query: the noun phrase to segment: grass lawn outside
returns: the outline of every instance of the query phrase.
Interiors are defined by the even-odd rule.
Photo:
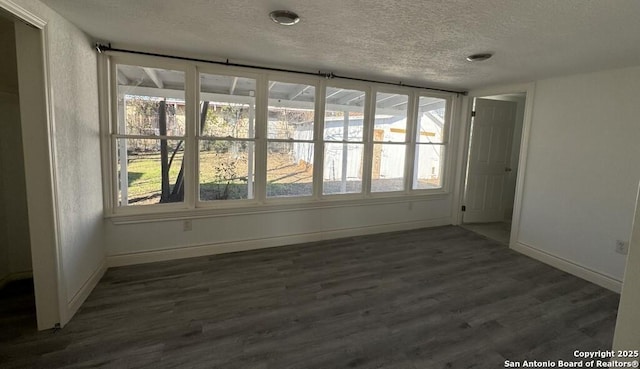
[[[246,199],[248,195],[248,163],[246,151],[218,153],[214,151],[201,151],[199,161],[200,200],[205,201]],[[266,197],[310,196],[312,194],[313,166],[294,161],[288,153],[270,153],[268,156]],[[128,158],[128,201],[130,205],[155,204],[159,203],[161,192],[161,165],[159,152],[149,152],[145,153],[129,153]],[[391,178],[389,179],[375,179],[373,183],[375,192],[403,187],[403,178]],[[170,167],[169,174],[170,192],[175,183],[182,164],[183,152],[179,151],[176,155]],[[337,181],[324,181],[324,194],[340,193],[341,183]],[[356,193],[361,192],[361,180],[347,181],[347,192]],[[420,188],[438,188],[438,184],[430,181],[420,181]]]
[[[242,199],[246,199],[248,190],[248,161],[246,152],[232,153],[217,153],[213,151],[201,151],[199,161],[199,168],[200,196],[201,200]],[[130,205],[155,204],[159,202],[161,191],[161,165],[159,152],[129,153],[128,158],[128,201]],[[267,192],[269,197],[306,195],[311,193],[313,173],[313,166],[293,162],[290,155],[285,153],[274,153],[269,155],[267,178]],[[169,171],[170,190],[175,183],[183,160],[183,152],[178,152],[175,157]]]

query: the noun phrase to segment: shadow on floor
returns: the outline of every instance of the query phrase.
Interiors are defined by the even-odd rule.
[[[26,332],[37,332],[34,289],[32,279],[24,279],[10,282],[4,288],[0,289],[0,328],[0,343],[6,340],[18,337]]]

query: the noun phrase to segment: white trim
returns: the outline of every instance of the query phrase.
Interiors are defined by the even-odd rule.
[[[199,187],[195,184],[199,182],[199,170],[198,157],[200,154],[199,146],[200,142],[198,139],[199,133],[200,114],[198,109],[200,101],[200,75],[196,67],[192,65],[187,65],[185,76],[185,121],[183,167],[183,202],[190,208],[196,208],[196,204],[199,200]]]
[[[445,97],[445,117],[443,137],[443,142],[438,144],[442,145],[444,152],[444,163],[442,163],[441,182],[441,190],[448,193],[452,191],[455,174],[453,170],[456,162],[456,156],[455,152],[457,148],[457,140],[453,139],[459,130],[459,122],[454,119],[460,116],[462,105],[460,104],[461,96],[455,96]],[[418,97],[427,96],[425,95],[419,95]]]
[[[516,242],[511,244],[510,248],[520,253],[549,265],[553,267],[608,289],[619,294],[622,288],[622,282],[614,277],[607,275],[589,268],[580,264],[538,249],[536,247],[520,242]]]
[[[66,297],[66,288],[64,270],[65,270],[61,252],[62,239],[60,223],[59,193],[58,189],[57,168],[56,128],[54,109],[55,105],[54,100],[53,88],[51,83],[49,41],[48,42],[49,27],[45,26],[41,31],[43,51],[43,66],[46,108],[48,124],[49,157],[50,165],[51,185],[55,243],[54,248],[55,252],[57,271],[57,283],[60,324],[63,327],[71,318],[73,314],[69,315],[65,305]]]
[[[1,278],[0,279],[0,289],[4,288],[9,282],[20,280],[33,278],[33,274],[32,271],[21,271],[23,272],[18,272],[10,273]]]
[[[522,210],[522,201],[524,194],[524,185],[525,181],[529,142],[530,136],[531,126],[533,118],[533,107],[535,96],[535,83],[531,83],[528,87],[526,93],[524,116],[521,138],[521,143],[518,162],[518,171],[516,179],[516,185],[511,226],[510,244],[515,244],[518,240]]]
[[[499,95],[519,93],[527,93],[534,85],[533,81],[532,83],[528,83],[516,84],[501,86],[497,86],[476,90],[469,91],[468,96],[471,97],[481,97]]]
[[[268,248],[302,243],[356,236],[423,228],[450,225],[450,217],[443,217],[429,220],[386,224],[349,228],[272,237],[218,242],[185,246],[167,249],[161,249],[131,253],[126,253],[107,256],[107,267],[114,267],[155,262],[235,252]]]
[[[419,100],[420,96],[417,94],[411,94],[408,96],[407,109],[407,113],[405,129],[405,140],[408,144],[405,148],[404,189],[405,194],[409,194],[413,190],[414,182],[414,175],[417,175],[416,168],[419,164],[416,157],[417,146],[416,131],[419,127],[420,123],[418,121]],[[445,126],[448,124],[445,117]],[[445,107],[447,106],[445,101]]]
[[[84,283],[78,291],[71,299],[67,305],[67,316],[73,317],[80,307],[85,301],[90,294],[104,275],[107,270],[107,263],[105,258],[98,267],[92,274]]]
[[[112,158],[111,141],[110,137],[111,133],[110,127],[111,117],[111,96],[109,92],[110,80],[110,60],[105,54],[97,54],[98,89],[99,111],[100,116],[99,123],[100,133],[101,165],[103,196],[103,209],[111,209],[116,206],[111,195],[114,191],[113,187],[114,183],[111,180],[111,166]]]
[[[455,143],[455,152],[452,148],[451,153],[455,158],[455,163],[450,163],[451,193],[453,194],[452,205],[452,224],[459,225],[462,223],[462,213],[460,210],[463,203],[464,193],[464,186],[466,167],[468,144],[468,130],[469,126],[465,114],[468,110],[471,99],[465,96],[458,98],[458,108],[455,113],[455,124],[453,128],[456,139],[451,141]]]
[[[42,21],[36,29],[18,22],[16,26],[17,59],[24,58],[21,72],[19,69],[21,114],[22,120],[23,140],[30,135],[29,141],[37,142],[38,150],[25,150],[25,163],[26,175],[31,243],[38,329],[47,329],[65,321],[65,290],[60,254],[60,244],[57,201],[56,197],[55,150],[53,139],[55,131],[49,58],[48,41],[48,26]],[[22,9],[22,14],[16,15],[25,19],[27,11]],[[37,16],[33,15],[29,18],[33,21],[39,20]],[[33,104],[36,109],[26,109]]]
[[[0,8],[2,8],[22,21],[27,23],[32,26],[42,30],[46,26],[47,22],[41,18],[27,10],[26,9],[10,0],[0,0]]]
[[[314,100],[315,104],[313,136],[313,145],[314,152],[312,174],[313,184],[312,188],[313,198],[319,200],[323,198],[324,180],[324,150],[325,146],[324,137],[325,118],[326,108],[326,80],[321,80]],[[347,169],[342,168],[343,171]]]
[[[285,199],[277,204],[266,206],[256,202],[247,203],[246,207],[239,205],[222,208],[205,208],[177,210],[170,212],[165,211],[154,213],[148,213],[112,216],[110,221],[118,225],[123,224],[146,223],[160,221],[167,221],[204,218],[210,218],[243,215],[268,214],[293,211],[351,207],[393,204],[412,202],[445,200],[449,194],[443,192],[417,196],[391,196],[371,198],[364,198],[360,196],[348,198],[346,193],[343,198],[320,201],[308,201],[302,202],[297,198]]]

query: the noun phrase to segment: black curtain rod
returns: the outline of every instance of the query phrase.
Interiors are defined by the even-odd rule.
[[[101,53],[110,51],[158,57],[187,61],[192,61],[197,62],[254,69],[270,71],[291,73],[304,75],[317,76],[329,79],[342,79],[355,81],[389,85],[421,89],[440,92],[453,93],[460,95],[467,95],[467,92],[436,88],[405,84],[401,82],[396,83],[337,75],[331,72],[323,72],[319,71],[316,73],[281,68],[277,68],[260,66],[230,62],[228,58],[226,61],[219,61],[179,56],[148,52],[133,50],[114,48],[109,44],[107,45],[96,43],[96,50]]]

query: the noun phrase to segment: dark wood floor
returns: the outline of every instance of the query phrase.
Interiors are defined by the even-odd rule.
[[[71,322],[61,332],[35,332],[33,323],[0,336],[0,368],[72,368],[87,367],[136,368],[502,368],[504,361],[573,359],[572,351],[610,349],[619,298],[616,294],[518,254],[494,242],[458,227],[445,227],[352,238],[247,252],[110,269]]]

